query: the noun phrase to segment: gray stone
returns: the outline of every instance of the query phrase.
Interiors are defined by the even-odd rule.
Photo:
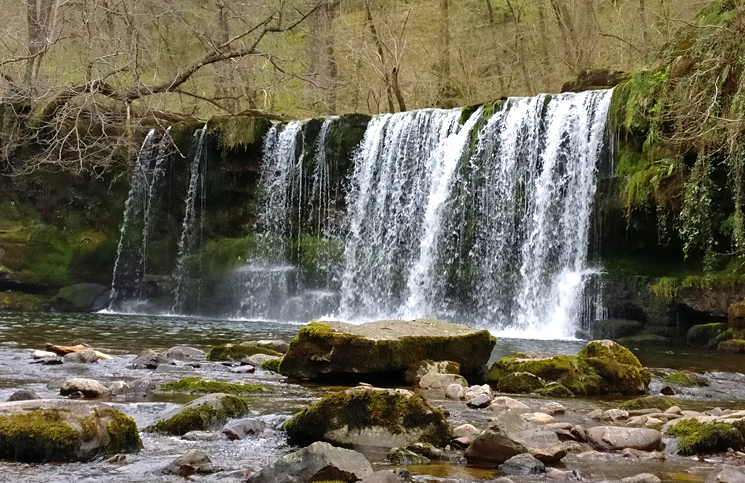
[[[260,419],[250,418],[230,422],[223,427],[223,432],[230,440],[240,440],[244,439],[248,436],[257,436],[263,433],[266,427],[266,423]]]
[[[494,398],[488,408],[491,411],[497,412],[508,411],[519,414],[531,412],[530,407],[523,403],[514,399],[504,396]]]
[[[202,361],[206,360],[206,353],[202,350],[186,346],[176,346],[166,350],[165,358],[182,361]]]
[[[458,363],[450,361],[443,361],[423,360],[410,365],[407,369],[405,375],[405,382],[412,384],[418,384],[422,377],[428,374],[460,374],[460,366]]]
[[[655,475],[650,473],[644,473],[629,477],[621,479],[621,483],[661,483],[661,479]]]
[[[191,448],[184,455],[180,456],[171,462],[163,471],[164,474],[174,474],[186,478],[195,474],[209,474],[215,471],[211,458],[203,451],[196,448]]]
[[[468,388],[465,394],[464,399],[469,400],[476,396],[480,394],[484,394],[488,395],[490,399],[494,397],[493,389],[487,384],[483,385],[475,385]]]
[[[95,363],[98,361],[98,357],[93,349],[88,348],[83,350],[76,352],[69,353],[63,356],[64,361],[68,363]]]
[[[155,369],[164,364],[174,365],[176,363],[169,359],[164,355],[149,349],[141,352],[131,363],[131,368],[136,369]]]
[[[507,474],[512,474],[516,475],[520,474],[524,475],[533,474],[541,474],[547,472],[544,464],[529,453],[523,453],[512,457],[507,460],[498,467]]]
[[[80,283],[60,289],[55,301],[58,308],[64,311],[79,312],[93,312],[101,310],[107,307],[109,300],[110,287],[91,283]]]
[[[300,482],[317,481],[341,481],[351,483],[369,476],[373,475],[372,467],[365,457],[360,453],[350,450],[335,447],[325,442],[316,442],[298,451],[284,456],[274,463],[249,477],[248,483]]]
[[[401,483],[401,480],[395,471],[388,470],[374,472],[371,476],[366,477],[359,481],[359,483]]]
[[[253,373],[256,371],[256,367],[253,365],[241,365],[243,366],[234,367],[229,369],[231,373],[242,374],[248,374]]]
[[[111,396],[111,390],[97,381],[89,379],[79,378],[73,378],[65,381],[60,390],[60,395],[65,396],[69,396],[77,392],[81,393],[86,398],[107,398]]]
[[[23,389],[18,391],[17,391],[10,396],[7,400],[9,402],[20,401],[37,400],[41,398],[31,389]]]
[[[157,385],[149,378],[140,378],[128,382],[122,381],[116,381],[111,384],[109,388],[113,396],[120,399],[130,400],[130,401],[146,399],[154,393]]]
[[[637,334],[645,325],[641,322],[632,320],[618,319],[607,319],[593,321],[590,328],[590,335],[592,339],[617,339]]]
[[[225,434],[221,432],[205,431],[191,431],[186,433],[182,437],[182,439],[190,441],[219,441],[229,439]]]
[[[418,383],[421,389],[430,390],[444,390],[452,384],[458,384],[465,388],[469,384],[463,376],[456,374],[428,373],[421,377]]]
[[[468,401],[467,404],[468,407],[475,408],[479,409],[488,407],[491,403],[491,400],[488,395],[484,394],[479,394]]]
[[[97,456],[103,456],[140,451],[142,445],[135,422],[117,410],[105,404],[87,401],[76,401],[64,399],[37,400],[0,403],[0,415],[9,425],[0,425],[0,459],[27,462],[56,462],[87,461]],[[51,433],[46,432],[47,427]]]
[[[556,434],[552,431],[525,420],[519,415],[506,410],[495,417],[494,421],[473,441],[464,454],[470,464],[500,464],[513,456],[523,453],[529,453],[543,462],[557,461],[565,456],[566,452]]]
[[[474,426],[470,424],[464,424],[457,427],[453,430],[453,434],[455,438],[466,436],[475,436],[480,434],[480,430]]]
[[[388,453],[386,457],[387,461],[394,465],[399,466],[422,465],[430,464],[430,459],[425,456],[404,448],[394,447]]]
[[[56,357],[59,355],[55,353],[50,351],[35,350],[30,356],[34,359],[39,359]]]
[[[540,407],[540,411],[547,414],[551,415],[551,416],[563,414],[566,412],[566,408],[558,402],[549,402]]]
[[[265,354],[255,354],[250,356],[245,359],[247,362],[255,367],[259,367],[265,362],[269,360],[281,359],[281,357],[274,356]]]
[[[465,397],[465,388],[460,384],[453,383],[447,386],[445,390],[445,395],[446,399],[461,400]]]
[[[469,447],[473,442],[477,436],[460,436],[462,437],[457,437],[453,439],[450,443],[452,447],[463,450]]]
[[[259,347],[275,351],[284,355],[288,350],[290,344],[288,342],[281,340],[260,340],[258,341],[247,341],[240,343],[243,345],[253,347]]]
[[[59,356],[54,356],[56,357],[46,357],[34,360],[32,363],[34,364],[51,365],[59,365],[64,363],[63,358]]]
[[[660,450],[662,443],[662,436],[660,432],[656,430],[648,428],[636,428],[605,426],[597,426],[587,430],[588,441],[597,449],[606,451],[611,450],[622,450],[626,448],[631,448],[646,451]]]
[[[706,483],[745,483],[745,467],[723,464],[710,473],[706,479]]]
[[[578,441],[582,442],[586,442],[587,440],[587,435],[586,431],[583,427],[579,425],[574,425],[570,430],[570,434]]]

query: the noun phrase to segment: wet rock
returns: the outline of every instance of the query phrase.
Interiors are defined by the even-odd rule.
[[[393,470],[393,473],[402,481],[410,482],[414,479],[413,478],[409,470],[404,468],[400,468]]]
[[[513,456],[523,453],[529,453],[540,460],[546,462],[557,461],[565,456],[566,452],[563,448],[557,436],[554,432],[524,420],[521,415],[506,411],[496,416],[494,420],[473,442],[465,452],[465,456],[470,464],[500,464]]]
[[[540,411],[548,414],[552,416],[557,415],[563,414],[566,412],[566,408],[558,402],[549,402],[540,407]]]
[[[507,460],[499,466],[500,470],[508,474],[518,475],[541,474],[547,472],[544,464],[529,453],[523,453],[512,457]]]
[[[503,396],[493,399],[488,408],[491,411],[495,412],[510,411],[514,413],[526,413],[531,412],[530,407],[523,403],[508,397]]]
[[[620,409],[609,409],[605,413],[611,420],[615,421],[626,420],[629,416],[628,411]]]
[[[31,355],[32,359],[54,358],[58,356],[59,355],[55,353],[50,351],[46,351],[36,350]]]
[[[463,450],[467,448],[472,444],[476,437],[477,436],[462,436],[453,439],[450,443],[452,447]]]
[[[63,360],[62,357],[56,356],[54,357],[48,357],[37,359],[32,362],[33,364],[52,365],[58,365],[63,364]]]
[[[635,449],[631,448],[627,448],[622,451],[622,455],[627,458],[633,458],[649,460],[665,460],[665,456],[664,453],[657,451],[648,452]]]
[[[60,289],[55,299],[55,305],[60,310],[70,312],[95,312],[103,309],[107,307],[109,302],[110,288],[111,287],[92,283],[81,283],[64,287]]]
[[[674,407],[668,408],[669,409],[665,410],[665,413],[671,414],[680,415],[682,411],[680,407],[676,406],[672,406]]]
[[[465,395],[465,388],[460,384],[450,384],[445,390],[445,397],[448,399],[460,400],[464,399]]]
[[[327,380],[335,376],[347,379],[351,377],[364,379],[366,374],[388,375],[390,380],[397,378],[413,364],[424,359],[455,361],[460,364],[461,374],[468,375],[481,373],[497,340],[487,330],[477,330],[467,326],[435,320],[418,319],[406,321],[380,321],[357,325],[340,322],[312,323],[302,327],[292,342],[279,369],[283,375],[300,379],[315,379],[322,376]]]
[[[0,403],[0,459],[27,462],[43,462],[86,461],[98,456],[135,452],[143,448],[136,424],[132,419],[110,406],[101,403],[55,399]]]
[[[588,413],[586,417],[591,420],[604,421],[608,421],[611,419],[607,412],[601,409],[595,409]]]
[[[404,448],[393,447],[388,453],[386,457],[387,461],[394,465],[400,466],[421,465],[425,465],[430,463],[430,459],[425,456]]]
[[[745,428],[745,413],[741,412],[717,418],[704,416],[697,419],[681,419],[671,422],[666,430],[666,434],[678,438],[678,452],[683,455],[706,454],[727,450],[729,448],[740,451],[745,445],[745,439],[738,428]]]
[[[182,407],[166,413],[160,420],[146,429],[148,431],[180,436],[191,431],[203,431],[212,430],[222,427],[229,418],[238,418],[247,414],[249,410],[247,402],[243,398],[221,393],[217,393],[201,397]]]
[[[190,431],[181,436],[182,439],[190,441],[219,441],[224,440],[229,438],[225,434],[221,432],[207,431]]]
[[[89,348],[89,346],[82,344],[71,346],[64,346],[47,343],[46,346],[46,351],[55,353],[60,356],[63,356],[67,354],[81,351]]]
[[[252,347],[258,347],[270,350],[277,352],[281,354],[285,354],[288,350],[290,345],[288,342],[281,340],[261,340],[257,341],[246,341],[241,343],[240,345]]]
[[[281,357],[274,356],[265,354],[253,354],[255,355],[248,356],[245,360],[251,365],[255,367],[260,367],[265,362],[272,360],[281,360]]]
[[[544,387],[545,385],[544,381],[539,377],[529,372],[522,371],[506,375],[500,378],[496,386],[498,391],[507,393],[520,394],[528,394]]]
[[[360,387],[355,387],[345,391],[334,393],[323,398],[317,403],[303,410],[284,426],[291,444],[307,444],[314,441],[325,441],[344,446],[406,447],[418,442],[430,443],[437,446],[443,446],[451,440],[450,428],[442,412],[428,404],[424,399],[410,391],[402,389],[387,389]]]
[[[546,477],[549,479],[557,481],[581,481],[582,479],[579,473],[575,470],[568,471],[564,470],[556,469],[552,469],[547,472]]]
[[[166,350],[165,357],[169,359],[188,362],[189,361],[202,361],[206,360],[206,353],[202,350],[186,346],[176,346]]]
[[[97,381],[89,379],[79,378],[73,378],[65,381],[60,390],[60,395],[65,396],[69,396],[77,392],[81,393],[86,398],[107,398],[111,397],[111,390]]]
[[[149,349],[141,352],[131,363],[131,368],[136,369],[155,369],[162,365],[175,365],[175,362],[169,359],[164,355]]]
[[[453,434],[455,438],[466,436],[475,436],[480,434],[480,430],[474,426],[470,424],[464,424],[457,427],[453,430]]]
[[[727,312],[727,319],[728,323],[731,328],[740,329],[745,329],[745,302],[741,302],[735,303],[729,305]]]
[[[465,399],[470,399],[480,394],[485,394],[492,398],[494,397],[494,393],[490,385],[486,384],[481,385],[474,385],[466,389]]]
[[[706,479],[706,483],[745,483],[745,467],[723,464],[710,473]]]
[[[650,473],[644,473],[629,477],[621,479],[621,483],[661,483],[661,479],[655,475]]]
[[[410,365],[407,369],[405,375],[405,382],[412,384],[418,384],[422,377],[428,374],[452,374],[456,375],[460,374],[460,366],[457,362],[449,361],[443,361],[423,360]]]
[[[719,334],[727,330],[728,325],[724,323],[711,323],[709,324],[705,324],[695,325],[690,328],[686,335],[686,345],[690,347],[706,349],[716,349],[718,343],[716,339]]]
[[[23,389],[13,393],[7,400],[9,402],[20,401],[37,400],[41,398],[31,389]]]
[[[571,423],[559,422],[552,422],[554,423],[549,423],[544,426],[548,429],[555,430],[563,430],[567,431],[571,430],[572,426],[572,424]]]
[[[661,394],[665,396],[672,396],[676,395],[676,393],[674,389],[670,385],[666,385],[661,388],[660,393]]]
[[[745,340],[739,339],[734,339],[720,342],[717,348],[718,353],[719,352],[737,354],[745,354]]]
[[[298,451],[284,456],[273,464],[264,468],[250,477],[247,483],[270,483],[282,481],[341,481],[351,483],[372,475],[373,470],[366,458],[360,453],[350,450],[335,447],[325,442],[316,442]]]
[[[444,390],[449,386],[453,384],[458,384],[465,388],[469,384],[463,376],[456,374],[426,373],[419,381],[419,388],[427,390]]]
[[[244,439],[248,436],[257,436],[263,434],[266,427],[266,423],[260,419],[248,418],[228,423],[224,426],[222,431],[230,440],[240,440]]]
[[[488,395],[484,394],[479,394],[471,399],[467,402],[467,406],[471,408],[480,409],[488,407],[491,403],[491,400]]]
[[[121,381],[115,381],[108,387],[114,397],[127,400],[139,400],[144,399],[150,396],[155,392],[156,385],[150,378],[140,378],[129,382]]]
[[[373,474],[362,479],[359,483],[400,483],[402,480],[395,471],[387,470],[374,472]],[[412,480],[409,473],[409,480],[404,480],[407,481]]]
[[[587,430],[588,441],[597,449],[606,451],[611,450],[622,450],[626,448],[631,448],[646,451],[660,450],[662,443],[662,436],[660,432],[649,428],[636,428],[605,426],[596,426]]]
[[[242,374],[250,374],[255,372],[257,368],[253,365],[241,365],[243,366],[234,367],[229,369],[231,373]]]
[[[95,351],[91,349],[87,348],[77,352],[67,353],[63,358],[65,362],[70,363],[95,363],[98,361],[98,357]]]
[[[578,441],[582,442],[586,442],[587,440],[587,435],[586,431],[583,427],[579,425],[574,425],[570,430],[570,434]]]
[[[556,422],[556,419],[549,415],[545,413],[539,412],[534,412],[532,413],[526,413],[522,415],[524,419],[533,423],[541,425],[545,425],[550,424]]]
[[[619,339],[624,337],[636,335],[645,325],[641,322],[632,320],[620,319],[606,319],[592,322],[590,329],[590,335],[592,339]]]
[[[215,470],[211,459],[203,450],[192,448],[183,455],[172,461],[163,471],[164,474],[174,474],[186,478],[195,474],[212,474]]]

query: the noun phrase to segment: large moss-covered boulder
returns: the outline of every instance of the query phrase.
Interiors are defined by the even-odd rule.
[[[440,446],[446,445],[452,437],[449,424],[441,411],[431,406],[421,397],[408,390],[357,387],[329,395],[294,416],[285,426],[289,440],[294,444],[309,444],[316,441],[325,441],[336,445],[355,448],[381,448],[406,447],[419,442]]]
[[[558,383],[574,395],[589,395],[620,394],[633,395],[646,393],[651,379],[650,373],[643,368],[637,358],[626,348],[610,340],[590,341],[576,356],[561,355],[555,356],[533,353],[516,353],[495,362],[486,374],[486,381],[503,392],[527,392],[531,390],[538,393],[543,388],[533,379],[530,386],[515,384],[516,374],[529,373],[537,376],[544,385],[556,388]]]
[[[104,404],[81,401],[61,400],[33,400],[16,402],[0,403],[0,459],[25,462],[57,462],[86,461],[98,456],[122,453],[136,452],[143,448],[135,421],[117,410]]]
[[[665,433],[678,438],[677,445],[679,453],[685,455],[706,454],[725,451],[729,448],[740,451],[745,445],[745,439],[740,430],[735,425],[742,427],[741,420],[703,421],[691,418],[683,419],[673,422]]]
[[[477,330],[467,326],[436,320],[418,319],[409,321],[397,320],[379,321],[356,325],[340,322],[313,322],[301,328],[280,365],[280,373],[286,376],[304,379],[360,379],[372,376],[383,376],[389,381],[403,381],[406,371],[412,364],[425,360],[457,362],[460,366],[461,374],[467,376],[481,373],[497,340],[487,330]]]
[[[182,407],[165,414],[162,419],[150,426],[145,430],[160,433],[181,436],[191,431],[205,431],[218,429],[224,425],[229,418],[239,418],[249,413],[249,406],[246,400],[239,397],[222,393],[217,393],[201,397]]]

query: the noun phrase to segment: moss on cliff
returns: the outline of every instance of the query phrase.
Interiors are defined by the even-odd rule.
[[[228,151],[245,150],[256,144],[260,145],[263,141],[264,136],[271,126],[271,121],[263,117],[243,116],[239,115],[237,116],[220,116],[211,118],[208,124],[208,133],[216,142],[222,151]]]

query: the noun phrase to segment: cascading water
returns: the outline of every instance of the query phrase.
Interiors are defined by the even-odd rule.
[[[193,155],[189,167],[190,178],[185,203],[185,209],[181,233],[178,244],[178,255],[176,267],[173,273],[174,294],[174,303],[171,311],[178,314],[183,312],[185,300],[187,293],[186,283],[190,280],[190,257],[196,253],[201,244],[202,224],[203,218],[197,210],[198,206],[203,215],[206,192],[204,183],[205,177],[203,171],[205,170],[204,149],[206,139],[207,125],[195,132],[191,150]],[[192,278],[199,283],[201,278],[197,276]],[[197,205],[198,197],[202,201]],[[200,186],[200,177],[203,181]]]
[[[146,215],[148,207],[151,178],[151,165],[156,162],[157,144],[155,130],[151,130],[146,137],[138,153],[125,206],[112,279],[112,286],[108,310],[120,310],[122,303],[125,299],[137,299],[141,297],[143,289],[145,268],[145,252],[142,248],[145,243]]]
[[[595,188],[596,165],[601,154],[611,91],[510,99],[484,123],[478,111],[464,126],[459,126],[460,111],[429,110],[380,116],[371,121],[357,156],[349,202],[349,232],[346,245],[340,316],[345,319],[366,319],[390,317],[453,317],[497,329],[511,329],[541,337],[571,336],[581,308],[583,288],[592,272],[586,265],[589,224]]]

